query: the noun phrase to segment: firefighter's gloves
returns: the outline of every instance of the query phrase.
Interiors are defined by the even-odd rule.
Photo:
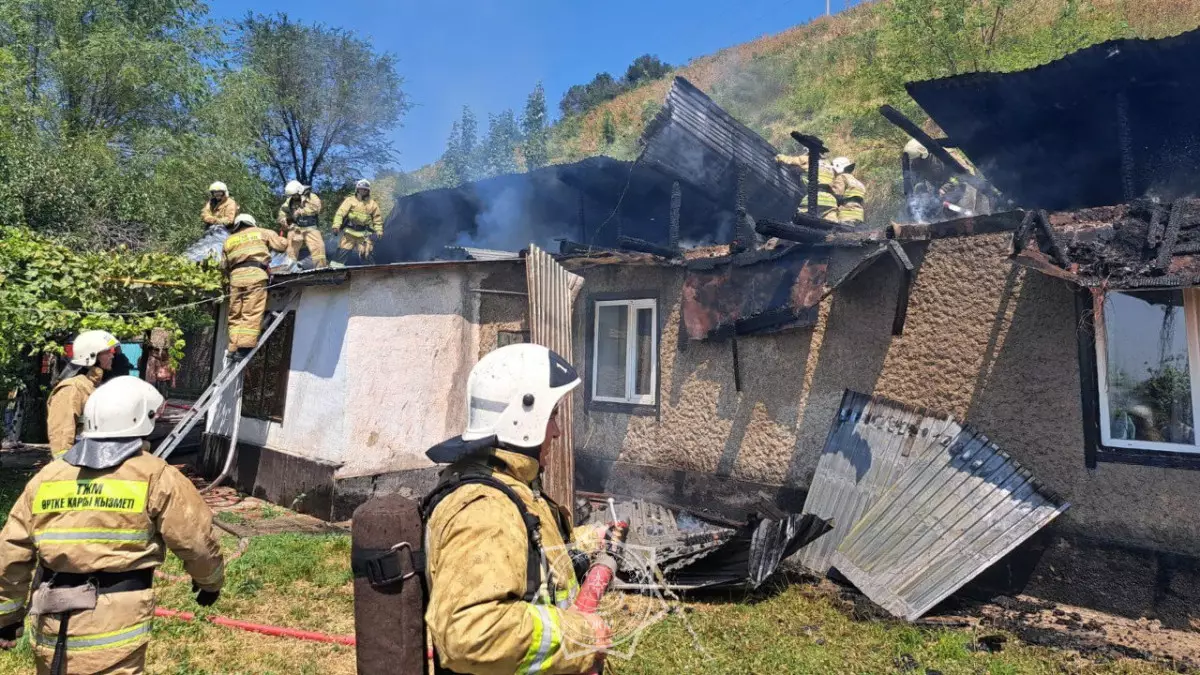
[[[23,631],[23,623],[19,621],[0,628],[0,649],[6,650],[14,648]]]
[[[220,591],[209,591],[200,589],[197,584],[193,582],[192,590],[196,595],[196,603],[202,607],[210,607],[216,603],[220,595]]]

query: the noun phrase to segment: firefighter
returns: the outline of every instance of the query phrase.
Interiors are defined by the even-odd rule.
[[[223,245],[225,270],[229,277],[228,352],[234,358],[242,357],[257,345],[267,304],[271,250],[283,252],[288,248],[288,242],[271,230],[257,227],[255,219],[249,213],[236,216],[232,232]]]
[[[837,174],[830,163],[821,160],[818,169],[819,183],[817,199],[817,217],[834,222],[839,222],[838,209],[838,201],[832,190],[832,184]],[[807,175],[809,160],[807,155],[786,155],[780,154],[775,157],[777,163],[793,167],[801,173],[803,180],[807,181]],[[807,199],[805,197],[797,207],[797,213],[808,214]]]
[[[570,530],[563,511],[541,492],[541,462],[548,444],[560,436],[556,406],[581,382],[574,368],[556,354],[538,344],[510,345],[489,353],[474,366],[467,382],[468,422],[466,433],[432,448],[427,454],[434,462],[451,463],[425,503],[427,574],[431,594],[425,618],[442,667],[457,673],[481,675],[524,673],[584,673],[594,666],[598,653],[608,646],[611,632],[601,618],[568,608],[578,585],[566,545]],[[480,484],[479,480],[499,480],[502,486]],[[534,517],[529,525],[522,511]]]
[[[130,675],[143,673],[154,608],[153,570],[162,564],[168,548],[182,560],[201,606],[211,606],[218,598],[224,579],[224,566],[210,510],[188,478],[148,451],[147,437],[154,428],[154,420],[165,401],[151,385],[134,377],[117,377],[97,389],[86,405],[86,425],[81,439],[61,458],[53,461],[33,477],[15,503],[0,536],[0,641],[11,647],[28,613],[38,673],[104,673]],[[36,578],[38,583],[27,603],[27,596]]]
[[[340,234],[337,253],[331,267],[344,267],[346,258],[351,250],[357,253],[364,265],[373,262],[374,243],[383,235],[383,220],[378,204],[370,197],[371,185],[369,181],[363,179],[356,182],[355,195],[346,198],[338,209],[333,219],[332,228],[335,235]]]
[[[863,224],[865,217],[865,200],[866,190],[865,185],[854,176],[855,163],[847,157],[837,157],[831,163],[835,173],[831,189],[838,202],[838,219],[841,224],[851,227],[857,227]]]
[[[969,183],[953,173],[918,141],[912,138],[906,145],[903,151],[908,160],[912,190],[909,200],[910,211],[916,221],[923,222],[990,213],[990,199]],[[972,175],[977,175],[974,169],[962,154],[947,149]]]
[[[210,227],[218,225],[228,228],[232,225],[238,213],[239,208],[236,202],[229,196],[227,186],[222,182],[218,181],[209,185],[209,199],[205,204],[201,212],[201,217],[206,226]]]
[[[119,342],[112,334],[101,330],[81,332],[72,343],[70,354],[70,366],[52,389],[47,402],[47,430],[52,456],[57,459],[75,443],[77,434],[81,427],[83,414],[86,402],[103,380],[105,373],[112,368],[114,357],[119,348]]]
[[[308,249],[315,268],[325,268],[327,264],[324,240],[318,228],[318,217],[322,208],[322,203],[318,196],[312,193],[311,188],[294,180],[289,182],[285,188],[286,200],[281,206],[277,215],[277,221],[281,229],[281,234],[285,233],[289,244],[286,255],[295,260],[299,260],[301,252],[304,248]]]

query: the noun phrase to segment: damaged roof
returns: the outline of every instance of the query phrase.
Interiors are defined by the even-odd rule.
[[[1033,69],[1009,73],[976,73],[907,84],[909,94],[1004,194],[1020,207],[1063,210],[1115,204],[1153,193],[1167,200],[1188,194],[1200,167],[1200,117],[1194,112],[1200,103],[1200,30],[1157,40],[1125,39],[1095,45]]]

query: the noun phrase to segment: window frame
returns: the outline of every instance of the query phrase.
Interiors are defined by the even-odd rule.
[[[259,387],[252,391],[243,387],[242,396],[242,417],[252,419],[282,424],[286,415],[288,387],[290,376],[290,366],[293,347],[296,316],[295,311],[288,311],[288,315],[283,322],[261,347],[246,367],[242,377],[244,382],[248,379],[259,382]],[[280,370],[274,374],[275,380],[275,390],[278,400],[276,405],[269,405],[265,398],[265,387],[261,386],[267,376],[272,375],[265,370],[268,357],[276,348],[283,351]],[[253,371],[258,371],[262,376],[252,379],[247,377]]]
[[[1110,407],[1107,388],[1107,336],[1104,307],[1107,294],[1117,290],[1101,292],[1088,288],[1078,288],[1077,293],[1077,313],[1082,321],[1079,333],[1079,350],[1086,467],[1093,470],[1101,462],[1200,470],[1200,427],[1197,427],[1197,436],[1193,445],[1111,438]],[[1184,294],[1184,314],[1189,363],[1189,374],[1193,387],[1193,420],[1199,420],[1200,406],[1200,288],[1155,288],[1146,290],[1182,290]],[[1135,294],[1140,289],[1128,289]]]
[[[593,408],[616,407],[616,411],[634,412],[639,411],[652,411],[656,413],[659,402],[659,341],[661,337],[660,316],[658,310],[659,298],[647,293],[621,297],[596,296],[589,299],[589,310],[590,314],[588,351],[591,363],[588,368],[589,381],[587,388],[589,406]],[[600,311],[601,307],[624,307],[627,312],[625,391],[630,395],[624,398],[597,395],[599,361],[598,356]],[[650,393],[645,395],[636,395],[637,359],[637,311],[648,308],[651,312]]]

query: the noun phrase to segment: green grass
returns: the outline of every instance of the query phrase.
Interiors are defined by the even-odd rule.
[[[0,467],[0,513],[4,514],[5,519],[30,478],[34,472],[30,469],[20,469]]]

